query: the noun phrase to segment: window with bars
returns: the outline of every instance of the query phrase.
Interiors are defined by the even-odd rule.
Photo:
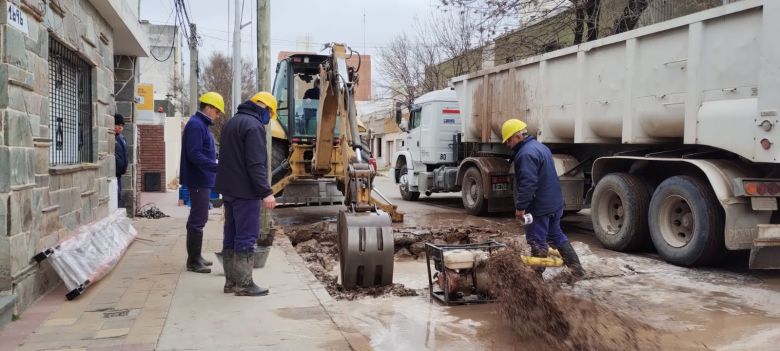
[[[93,161],[92,122],[93,117],[92,98],[92,67],[75,52],[50,36],[49,45],[49,75],[50,137],[51,141],[50,154],[50,166],[70,165]]]

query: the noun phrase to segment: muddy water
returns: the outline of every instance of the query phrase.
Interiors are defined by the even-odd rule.
[[[531,348],[516,348],[517,340],[513,331],[502,322],[491,306],[483,305],[444,307],[431,303],[426,295],[407,298],[391,298],[365,299],[349,302],[340,301],[343,309],[348,310],[353,323],[361,332],[368,337],[372,346],[377,350],[437,350],[452,349],[475,350],[492,350],[533,349]]]
[[[385,297],[373,299],[369,298],[352,301],[339,301],[340,307],[348,312],[353,323],[370,341],[372,347],[378,350],[445,350],[461,349],[466,350],[530,350],[534,348],[517,348],[518,340],[511,328],[501,321],[492,305],[478,305],[447,307],[430,300],[428,293],[427,272],[424,259],[420,260],[397,260],[394,269],[394,281],[402,284],[409,288],[418,289],[420,294],[414,297]]]
[[[567,232],[573,240],[586,269],[591,273],[589,279],[579,282],[572,291],[576,295],[599,303],[612,310],[651,326],[659,331],[661,350],[776,350],[780,344],[780,272],[757,272],[729,266],[718,269],[687,269],[666,264],[651,254],[629,255],[603,250],[594,242],[586,216],[580,216],[579,223],[569,224]],[[463,348],[499,350],[550,349],[531,340],[519,340],[495,312],[495,305],[445,307],[428,300],[425,260],[398,260],[395,267],[395,281],[419,292],[419,296],[409,297],[384,296],[379,298],[361,298],[354,301],[337,301],[344,311],[348,311],[355,326],[370,339],[377,350],[406,350]],[[464,216],[462,211],[442,207],[434,210],[408,209],[404,226],[428,226],[471,225],[510,231],[519,231],[510,218],[499,217],[483,218]],[[282,225],[312,223],[324,220],[333,221],[337,206],[305,209],[280,209],[291,215],[278,216]],[[555,270],[550,270],[547,279],[555,274]]]
[[[584,265],[592,271],[592,277],[578,283],[572,292],[657,329],[651,334],[658,339],[662,350],[774,350],[780,343],[780,292],[774,281],[767,282],[742,275],[674,267],[651,259],[623,255],[619,258],[598,256],[592,253],[587,246],[577,242],[576,249],[582,252]],[[478,350],[513,350],[550,349],[536,340],[521,340],[498,315],[494,304],[446,307],[428,298],[425,260],[398,260],[395,266],[395,281],[420,291],[420,296],[371,298],[338,302],[348,312],[356,327],[371,340],[372,345],[378,350],[403,350],[464,348]],[[552,269],[548,278],[556,274]]]

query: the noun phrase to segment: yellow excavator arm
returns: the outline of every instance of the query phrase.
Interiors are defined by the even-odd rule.
[[[392,284],[394,260],[394,243],[392,223],[403,221],[403,214],[373,187],[373,181],[376,174],[369,162],[369,152],[363,144],[359,134],[368,130],[358,121],[353,93],[358,82],[358,73],[346,64],[348,56],[354,53],[344,44],[332,43],[326,46],[331,54],[310,56],[304,55],[294,56],[281,63],[282,69],[277,69],[277,82],[274,93],[278,96],[286,119],[272,122],[271,131],[273,138],[285,142],[278,155],[284,157],[272,174],[272,180],[278,173],[279,179],[272,182],[273,192],[306,204],[313,199],[331,199],[330,187],[338,187],[343,193],[343,201],[346,208],[338,213],[338,224],[341,282],[345,288],[362,287]],[[299,112],[294,101],[302,98],[293,96],[295,92],[293,80],[298,79],[308,82],[314,74],[319,76],[319,88],[316,118],[316,134],[310,132],[311,121],[305,111],[313,109],[302,104]]]

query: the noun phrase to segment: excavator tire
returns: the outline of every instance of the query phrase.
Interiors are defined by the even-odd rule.
[[[288,142],[282,139],[272,138],[272,170],[277,168],[285,160],[289,157],[289,149]],[[286,176],[283,174],[279,174],[272,178],[272,184],[274,184]]]

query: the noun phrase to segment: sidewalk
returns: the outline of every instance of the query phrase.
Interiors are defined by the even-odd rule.
[[[255,282],[270,289],[270,295],[263,297],[239,297],[222,293],[224,274],[213,253],[221,248],[221,209],[212,210],[204,241],[204,257],[215,262],[210,275],[186,272],[184,265],[186,257],[184,228],[186,222],[185,211],[175,207],[176,193],[170,192],[146,197],[144,202],[153,202],[174,217],[156,220],[141,219],[133,223],[140,234],[114,271],[73,301],[64,301],[65,288],[60,287],[43,298],[0,332],[0,350],[214,350],[235,349],[239,350],[288,349],[362,350],[370,348],[366,339],[351,327],[349,320],[306,267],[285,237],[279,238],[272,249],[266,267],[254,271]]]

